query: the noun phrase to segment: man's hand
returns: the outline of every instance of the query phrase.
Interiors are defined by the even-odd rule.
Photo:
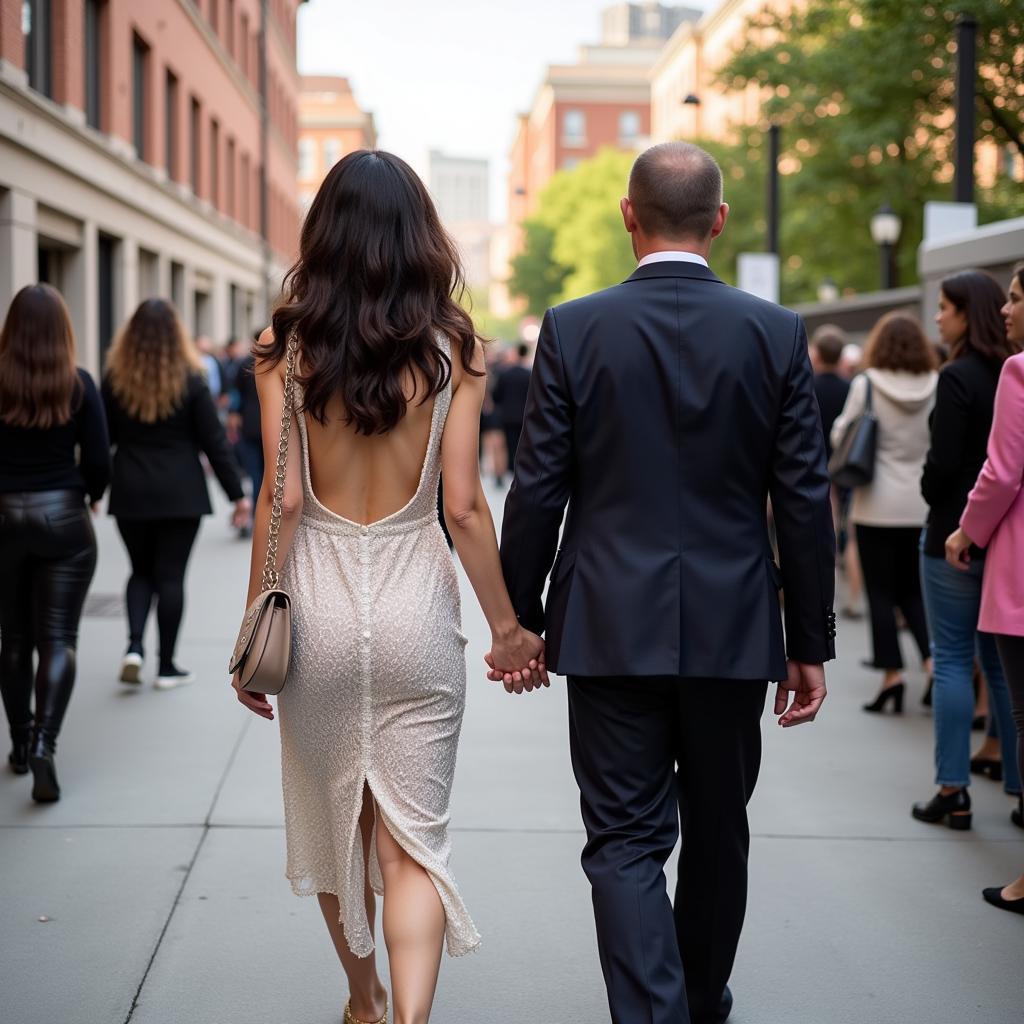
[[[487,678],[493,681],[502,682],[507,692],[517,694],[550,685],[545,663],[545,646],[542,638],[518,626],[511,637],[502,639],[492,638],[492,650],[483,656],[488,667]]]
[[[827,694],[823,664],[806,664],[791,660],[787,662],[788,676],[787,681],[777,683],[774,713],[778,716],[779,724],[784,728],[814,721]],[[792,704],[788,701],[792,693]]]

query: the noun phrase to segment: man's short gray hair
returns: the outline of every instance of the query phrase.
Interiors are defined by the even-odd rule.
[[[629,182],[629,196],[638,223],[646,234],[664,238],[704,239],[709,236],[722,201],[722,173],[716,161],[703,149],[688,142],[669,142],[654,146],[641,153],[632,167]]]

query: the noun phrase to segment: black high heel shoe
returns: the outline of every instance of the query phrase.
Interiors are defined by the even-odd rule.
[[[972,821],[971,804],[969,793],[966,788],[962,788],[944,797],[939,791],[928,803],[916,803],[912,809],[912,816],[917,820],[932,824],[944,822],[953,830],[970,830]]]
[[[905,684],[902,680],[883,688],[872,703],[862,705],[864,711],[874,713],[882,713],[890,702],[893,704],[893,712],[900,715],[903,711]]]
[[[54,760],[55,744],[37,732],[30,746],[28,757],[28,765],[32,772],[34,780],[31,798],[39,803],[50,803],[60,800],[60,787],[58,783]]]
[[[976,775],[983,776],[995,782],[999,782],[1003,780],[1003,773],[1002,762],[999,760],[977,757],[970,760],[970,773]]]
[[[1002,897],[1002,887],[994,887],[984,889],[982,894],[985,901],[997,908],[1020,914],[1024,914],[1024,898],[1020,898],[1013,900],[1008,900]]]

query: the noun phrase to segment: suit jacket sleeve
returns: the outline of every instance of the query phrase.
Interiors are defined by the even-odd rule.
[[[543,592],[546,577],[554,561],[563,514],[570,495],[573,439],[573,409],[567,386],[554,310],[549,310],[543,319],[528,395],[513,482],[506,500],[502,530],[501,555],[504,577],[518,618],[525,627],[537,633],[544,630]]]
[[[958,473],[962,466],[971,410],[968,390],[956,374],[946,371],[939,375],[936,398],[931,420],[931,439],[921,479],[922,496],[932,508],[948,497],[955,486]]]
[[[989,437],[987,459],[969,496],[967,505],[960,521],[965,532],[976,545],[985,548],[1020,492],[1024,475],[1024,361],[1018,355],[1005,362],[997,388],[991,433]]]
[[[224,429],[220,421],[209,389],[203,378],[195,377],[190,383],[190,411],[194,436],[200,448],[206,455],[221,486],[231,501],[238,501],[244,494],[237,465],[230,450]]]
[[[806,663],[818,663],[835,658],[835,617],[833,611],[835,560],[835,544],[823,432],[814,391],[804,326],[798,317],[789,371],[784,387],[770,482],[770,493],[777,534],[784,591],[787,658]]]

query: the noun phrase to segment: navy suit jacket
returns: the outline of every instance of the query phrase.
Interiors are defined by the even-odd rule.
[[[793,312],[727,286],[702,265],[676,261],[647,264],[618,286],[548,310],[542,324],[512,488],[506,502],[501,547],[503,571],[518,617],[527,628],[546,634],[548,666],[559,673],[586,676],[666,675],[778,680],[786,677],[786,657],[813,664],[834,658],[834,540],[824,442],[802,320]],[[770,495],[781,563],[773,558],[766,519]],[[779,597],[780,586],[785,594],[785,639]],[[567,504],[568,515],[557,556],[559,531]],[[541,599],[551,569],[546,609]]]

